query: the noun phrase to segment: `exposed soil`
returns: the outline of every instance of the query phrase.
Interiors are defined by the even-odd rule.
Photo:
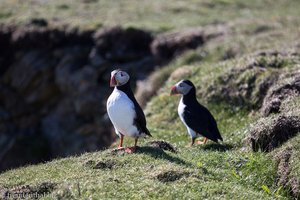
[[[264,100],[261,110],[261,111],[264,116],[268,116],[272,113],[279,113],[282,102],[287,99],[295,97],[300,95],[300,72],[295,72],[293,73],[288,73],[280,76],[281,81],[271,88]]]
[[[187,177],[191,174],[187,172],[173,171],[166,171],[168,172],[163,172],[157,175],[156,177],[159,181],[164,183],[173,182],[178,180],[184,177]]]
[[[117,164],[115,160],[110,160],[100,161],[96,161],[98,162],[91,160],[90,160],[86,162],[85,165],[86,166],[93,169],[108,169],[110,170],[114,168]]]
[[[178,151],[173,145],[165,141],[153,141],[146,143],[150,146],[164,150],[170,151],[174,153],[177,153]]]
[[[258,122],[255,126],[251,128],[249,137],[247,139],[253,151],[261,150],[267,152],[271,151],[285,142],[289,139],[297,134],[300,130],[300,116],[290,116],[280,115],[272,118],[264,118]]]

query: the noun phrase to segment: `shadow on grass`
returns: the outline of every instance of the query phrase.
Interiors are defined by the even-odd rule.
[[[208,144],[204,145],[201,147],[203,150],[210,151],[217,151],[224,152],[232,149],[233,147],[233,145],[229,144],[225,144],[211,143],[213,144]]]
[[[137,153],[145,154],[149,155],[154,158],[161,159],[174,163],[181,165],[184,165],[189,167],[193,165],[192,164],[185,161],[179,158],[169,155],[161,149],[155,147],[143,146],[144,147],[139,147],[136,152]]]

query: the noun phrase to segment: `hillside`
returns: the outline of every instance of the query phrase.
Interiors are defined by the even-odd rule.
[[[95,0],[77,0],[79,1],[66,0],[62,1],[58,0],[32,0],[28,1],[16,0],[2,0],[0,3],[0,22],[22,24],[27,24],[33,21],[39,23],[44,21],[51,26],[64,26],[79,27],[83,29],[96,28],[108,26],[122,25],[124,27],[132,27],[141,28],[158,32],[164,32],[170,30],[180,30],[187,27],[201,26],[216,23],[224,23],[234,19],[269,19],[290,16],[298,16],[298,0],[292,0],[285,1],[279,0],[272,1],[268,0],[264,1],[256,0],[251,1],[235,0],[217,0],[213,2],[206,0],[195,1],[167,0],[162,2],[158,0],[148,1],[131,0],[117,1]]]
[[[0,174],[0,199],[7,199],[11,195],[40,195],[41,199],[209,199],[300,199],[300,193],[300,119],[300,22],[296,11],[300,9],[300,4],[295,1],[279,1],[275,3],[256,1],[246,2],[242,1],[220,0],[215,6],[204,0],[196,7],[197,1],[193,1],[189,4],[177,1],[156,19],[150,19],[155,13],[153,7],[171,5],[167,3],[162,5],[157,1],[143,4],[145,15],[140,15],[139,20],[130,15],[126,15],[124,26],[132,26],[149,29],[156,33],[172,30],[155,36],[156,41],[168,41],[156,44],[158,55],[165,56],[161,51],[171,51],[171,59],[165,64],[148,73],[146,79],[137,84],[136,95],[144,106],[149,129],[154,138],[142,139],[136,154],[129,154],[112,150],[118,145],[114,142],[111,147],[101,151],[91,152],[7,171]],[[190,141],[185,128],[177,114],[177,107],[180,96],[169,96],[171,86],[182,79],[190,79],[196,86],[198,100],[210,110],[216,119],[225,142],[218,144],[211,142],[205,145],[187,147]],[[62,6],[57,0],[43,8],[37,7],[37,17],[50,18],[61,12],[54,9],[45,15],[44,10],[49,6],[69,10],[77,5]],[[172,39],[182,41],[193,40],[200,31],[205,43],[189,49],[184,42],[175,44],[178,51],[167,42]],[[26,23],[31,16],[28,12],[23,18],[16,17],[20,6],[5,16],[4,22],[16,21],[21,24]],[[95,26],[98,15],[87,22],[85,17],[80,17],[80,21],[75,20],[73,25],[85,28]],[[114,6],[107,2],[104,4],[115,12],[122,8],[126,13],[132,9],[136,10],[137,3]],[[150,143],[161,139],[175,146],[174,152]],[[78,4],[93,9],[99,9],[104,1],[93,1]],[[120,23],[121,14],[107,19],[101,25]],[[204,19],[195,16],[202,12],[211,17]],[[126,137],[125,145],[133,145],[133,140]],[[84,9],[79,5],[75,13],[82,13]],[[70,19],[77,19],[77,15],[70,13]],[[3,1],[2,5],[11,5],[10,1]],[[215,21],[224,13],[223,21]],[[178,14],[175,18],[170,12]],[[201,29],[192,27],[202,25]],[[70,23],[67,18],[63,23]],[[237,7],[242,9],[235,13]],[[23,7],[29,6],[24,2]]]

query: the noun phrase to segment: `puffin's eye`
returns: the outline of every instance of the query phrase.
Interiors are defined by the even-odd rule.
[[[181,84],[180,82],[179,87],[183,87],[182,82]]]
[[[120,73],[120,76],[123,77],[124,76],[123,73]]]

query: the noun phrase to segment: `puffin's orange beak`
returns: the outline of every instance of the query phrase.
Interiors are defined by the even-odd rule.
[[[113,87],[117,85],[117,82],[115,76],[112,76],[110,82],[110,87]]]
[[[170,95],[172,96],[173,95],[179,94],[177,90],[176,86],[172,86]]]

